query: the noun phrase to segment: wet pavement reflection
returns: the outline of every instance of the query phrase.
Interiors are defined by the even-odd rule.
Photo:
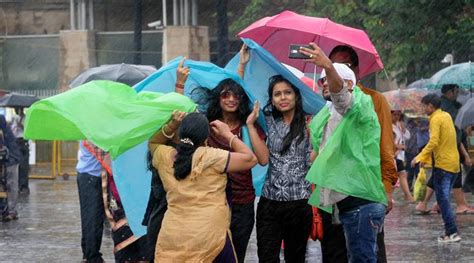
[[[53,181],[41,180],[34,180],[30,181],[31,192],[29,196],[21,196],[19,206],[19,220],[10,222],[0,223],[0,262],[80,262],[82,255],[80,244],[80,220],[77,187],[74,176],[67,181],[59,178]],[[437,238],[442,232],[442,220],[440,214],[434,214],[422,216],[414,214],[415,204],[409,204],[402,201],[396,201],[402,199],[398,189],[395,195],[396,202],[393,210],[385,220],[385,238],[388,262],[474,262],[474,215],[457,215],[457,221],[462,241],[456,244],[438,244]],[[321,255],[319,242],[308,241],[307,262],[321,262]],[[109,230],[105,230],[102,245],[102,252],[107,262],[113,262],[112,243]],[[247,252],[246,262],[258,262],[254,230]],[[466,194],[469,203],[473,205],[474,201],[472,194]]]

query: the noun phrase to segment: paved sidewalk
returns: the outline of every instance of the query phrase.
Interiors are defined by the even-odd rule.
[[[20,220],[0,224],[0,262],[80,262],[82,255],[80,245],[80,227],[79,208],[76,179],[73,175],[67,182],[58,177],[55,181],[43,180],[30,180],[31,195],[20,197],[19,210]],[[436,242],[437,237],[442,231],[442,221],[440,215],[419,216],[413,214],[415,204],[407,204],[401,201],[396,203],[394,209],[387,218],[385,225],[387,252],[389,262],[474,262],[474,215],[457,215],[457,220],[463,240],[459,243],[440,245]],[[105,231],[102,246],[102,252],[107,262],[114,262],[112,251],[112,242],[110,236],[110,231]],[[307,262],[321,262],[319,242],[310,241],[308,245]],[[251,238],[247,254],[246,262],[257,262],[255,232]],[[467,196],[470,203],[474,205],[474,197],[469,193]],[[401,199],[397,191],[396,198]]]

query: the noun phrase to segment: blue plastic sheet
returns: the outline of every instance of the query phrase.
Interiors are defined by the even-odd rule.
[[[313,115],[319,112],[326,102],[321,96],[316,93],[278,61],[266,50],[252,40],[243,38],[242,41],[250,48],[250,59],[245,69],[244,76],[244,82],[250,89],[253,92],[256,99],[261,102],[262,108],[268,102],[268,95],[269,77],[280,74],[297,88],[299,89],[303,99],[303,108],[306,113]],[[239,54],[236,54],[226,66],[225,68],[230,71],[236,72],[239,64]]]
[[[151,172],[147,170],[146,164],[147,144],[143,143],[129,150],[113,161],[114,178],[131,228],[134,235],[138,237],[146,234],[146,227],[141,224],[146,208],[150,192],[151,176]],[[255,101],[254,95],[247,87],[240,77],[231,71],[221,68],[209,62],[200,62],[186,59],[185,66],[190,68],[190,73],[185,84],[184,94],[192,98],[198,100],[193,92],[197,88],[204,88],[213,89],[221,81],[230,78],[242,85],[251,102]],[[176,74],[176,70],[183,57],[179,57],[174,59],[134,87],[137,92],[151,91],[165,93],[175,91]],[[259,121],[262,123],[263,118]]]
[[[239,54],[235,55],[225,68],[221,68],[211,63],[188,60],[183,65],[190,68],[190,73],[184,87],[184,94],[190,97],[199,104],[199,95],[192,92],[198,88],[214,89],[219,82],[227,78],[231,78],[243,87],[252,104],[258,99],[262,109],[267,101],[268,79],[274,75],[281,74],[298,88],[301,92],[304,110],[309,114],[316,114],[325,104],[324,99],[309,88],[297,77],[276,60],[273,56],[253,41],[248,39],[242,39],[250,48],[251,55],[245,71],[244,81],[236,74],[239,61]],[[147,149],[146,145],[142,144],[131,149],[114,161],[113,165],[116,182],[129,223],[134,235],[140,236],[146,233],[146,228],[140,224],[145,212],[150,191],[151,173],[146,170],[146,157]],[[137,92],[146,91],[151,91],[167,93],[175,90],[176,70],[183,57],[177,57],[134,87]],[[266,175],[267,167],[257,166],[252,169],[254,186],[256,190],[256,194],[260,195]],[[261,113],[258,121],[262,128],[266,130],[263,114]],[[243,132],[244,140],[250,146],[250,141]],[[200,110],[205,110],[205,105],[199,105]]]

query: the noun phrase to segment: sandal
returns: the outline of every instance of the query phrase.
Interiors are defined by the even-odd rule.
[[[418,215],[429,215],[431,212],[431,210],[415,210],[415,213]]]
[[[456,212],[457,215],[470,215],[474,214],[474,211],[469,209],[467,209],[465,210],[460,212]]]
[[[431,210],[431,212],[439,214],[441,213],[440,210],[439,206],[435,205]]]

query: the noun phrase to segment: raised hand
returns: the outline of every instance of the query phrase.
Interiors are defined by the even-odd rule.
[[[249,60],[250,56],[250,53],[247,45],[245,44],[243,44],[240,51],[240,64],[247,64]]]
[[[252,112],[249,115],[246,121],[247,126],[253,125],[258,118],[259,116],[259,109],[260,111],[259,102],[257,101],[255,101]]]
[[[305,61],[314,63],[318,66],[323,68],[327,68],[331,67],[332,63],[330,59],[329,59],[321,48],[314,43],[312,42],[308,44],[310,45],[312,49],[301,47],[300,50],[301,53],[310,57],[309,59],[305,59]]]
[[[173,130],[176,130],[180,125],[182,121],[186,115],[188,113],[184,112],[178,111],[177,110],[172,113],[172,117],[168,124],[168,127]]]
[[[190,70],[188,67],[184,67],[184,62],[186,59],[186,57],[184,57],[180,62],[177,69],[177,77],[176,84],[180,85],[184,85],[188,77]]]

